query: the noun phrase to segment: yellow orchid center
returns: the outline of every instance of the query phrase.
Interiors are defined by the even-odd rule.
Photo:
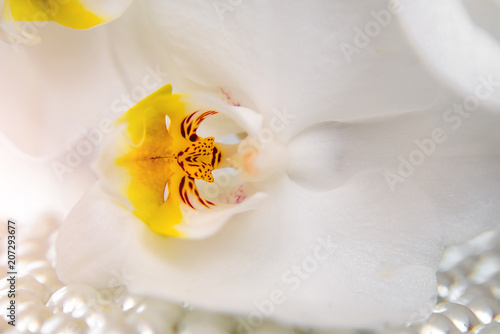
[[[197,135],[197,129],[206,118],[218,112],[212,111],[199,111],[191,113],[187,112],[185,104],[180,101],[181,96],[173,94],[171,86],[167,85],[141,101],[118,119],[118,123],[125,124],[128,138],[132,141],[127,153],[116,160],[117,165],[125,168],[130,178],[126,193],[134,208],[134,214],[147,224],[152,231],[161,235],[180,237],[184,236],[174,226],[181,224],[187,210],[197,210],[201,208],[209,208],[216,205],[203,197],[197,187],[195,180],[202,180],[206,182],[214,182],[212,171],[220,166],[222,159],[221,144],[216,143],[213,137],[202,138]]]
[[[77,0],[7,0],[11,18],[16,21],[55,21],[64,26],[76,29],[87,29],[97,25],[108,21],[113,18],[103,15],[98,15],[87,9],[81,1]],[[5,12],[3,16],[8,16]],[[6,6],[3,10],[7,10]]]

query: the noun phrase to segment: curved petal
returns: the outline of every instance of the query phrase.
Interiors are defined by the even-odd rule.
[[[10,143],[4,136],[0,134],[0,159],[2,163],[0,167],[0,182],[2,186],[0,192],[0,215],[5,219],[9,218],[21,221],[29,225],[31,221],[36,222],[40,216],[49,213],[56,213],[62,216],[67,214],[84,193],[86,189],[96,181],[95,174],[83,168],[70,168],[57,163],[50,158],[35,158],[22,152]],[[68,172],[71,177],[61,178],[61,173]],[[57,157],[61,160],[65,157]]]
[[[497,62],[500,57],[500,42],[488,32],[475,24],[467,12],[463,2],[458,0],[449,0],[437,2],[426,2],[402,0],[400,20],[415,49],[428,66],[448,85],[454,87],[467,95],[477,95],[479,89],[482,94],[488,95],[487,100],[495,106],[500,106],[500,67]],[[479,88],[484,82],[489,82],[487,89]],[[475,2],[470,6],[481,6],[481,2]]]
[[[500,220],[500,152],[498,148],[500,144],[500,118],[497,114],[479,109],[469,111],[466,106],[453,101],[439,105],[429,110],[409,113],[395,117],[384,117],[368,121],[349,123],[323,123],[306,130],[293,139],[289,145],[291,152],[289,175],[305,187],[323,191],[349,185],[351,178],[367,171],[379,170],[379,178],[386,181],[387,190],[396,193],[405,192],[407,187],[418,188],[427,196],[435,211],[443,230],[444,244],[451,244],[464,241],[496,225]]]
[[[81,196],[81,183],[95,182],[95,176],[90,173],[79,173],[78,180],[73,180],[62,183],[57,179],[57,175],[51,165],[52,159],[34,158],[25,154],[17,149],[0,134],[0,159],[2,163],[0,167],[0,213],[1,219],[12,219],[17,220],[29,226],[32,222],[36,222],[42,215],[56,213],[62,215],[68,212]]]
[[[264,316],[303,326],[327,327],[340,326],[373,327],[421,319],[429,314],[434,304],[436,285],[434,273],[442,251],[441,234],[433,208],[420,191],[407,189],[404,193],[391,193],[377,173],[358,176],[347,186],[325,193],[307,191],[284,177],[279,184],[277,192],[256,211],[241,214],[210,239],[193,241],[161,237],[151,232],[145,225],[102,192],[91,191],[63,224],[57,243],[58,274],[64,282],[84,282],[98,286],[105,286],[111,267],[128,273],[132,279],[127,283],[130,290],[136,293],[160,296],[187,303],[192,306],[238,314],[240,325],[253,327],[254,320]]]
[[[0,135],[0,158],[3,163],[0,166],[0,181],[1,185],[0,194],[0,218],[3,220],[10,219],[22,221],[27,223],[38,214],[59,210],[60,208],[58,195],[51,183],[52,179],[44,161],[38,160],[25,156],[21,153],[17,151]]]
[[[190,1],[185,2],[148,0],[151,15],[170,51],[169,57],[177,64],[180,73],[202,88],[213,91],[217,89],[221,96],[235,103],[266,115],[267,122],[273,122],[273,117],[285,122],[275,134],[284,140],[309,125],[326,120],[350,120],[397,113],[422,108],[432,103],[439,88],[422,67],[407,44],[387,1],[373,1],[369,4],[352,1],[318,1],[313,4],[302,2],[284,5],[279,1],[254,2]],[[182,90],[190,91],[190,87],[176,86]],[[368,29],[377,29],[367,33]]]
[[[106,36],[89,32],[76,37],[72,32],[51,24],[42,31],[43,43],[32,48],[16,52],[12,46],[4,44],[0,45],[1,52],[5,55],[6,61],[0,69],[3,78],[9,79],[1,81],[0,91],[2,107],[6,112],[2,113],[1,131],[17,146],[25,152],[36,156],[54,154],[63,148],[61,144],[67,142],[83,132],[81,127],[92,122],[94,118],[102,117],[110,112],[110,104],[114,96],[118,96],[122,88],[114,69],[113,60],[105,54]],[[104,73],[111,82],[115,81],[121,86],[114,93],[108,88],[110,83],[98,79],[97,73]],[[89,94],[95,94],[92,99],[81,98],[85,86]],[[101,61],[88,65],[89,59],[100,59]],[[55,48],[59,48],[58,57],[54,58]],[[67,43],[65,47],[61,47],[61,43]]]
[[[121,203],[101,190],[100,184],[96,183],[89,191],[97,194],[91,205],[87,205],[86,195],[80,200],[67,217],[66,220],[76,224],[64,224],[59,230],[56,249],[57,255],[56,263],[59,278],[75,275],[84,275],[85,270],[95,271],[92,280],[85,280],[95,287],[110,288],[110,282],[116,284],[121,283],[113,276],[117,273],[123,273],[125,266],[129,260],[126,255],[130,248],[130,241],[137,237],[129,227],[127,223],[130,219],[143,225],[145,225],[134,216],[128,210],[124,210]],[[82,266],[74,267],[76,258]],[[75,243],[75,236],[83,243]],[[108,269],[101,271],[103,265]],[[101,224],[93,225],[100,220]]]
[[[0,76],[5,79],[0,82],[0,104],[3,111],[0,116],[0,130],[14,145],[30,155],[39,156],[60,155],[64,149],[67,153],[73,149],[72,144],[89,132],[99,132],[101,136],[108,134],[108,126],[111,121],[141,99],[166,83],[168,71],[163,55],[158,50],[147,23],[141,15],[141,7],[133,7],[133,15],[129,11],[119,20],[99,28],[86,31],[78,31],[70,30],[50,22],[42,24],[26,22],[32,34],[41,37],[42,41],[39,45],[29,47],[21,43],[8,45],[1,42],[2,61],[0,65]],[[94,144],[93,151],[97,151]]]

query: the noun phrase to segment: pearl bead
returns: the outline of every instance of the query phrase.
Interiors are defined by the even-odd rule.
[[[68,285],[55,292],[50,298],[47,303],[47,307],[54,313],[64,313],[69,314],[76,318],[84,318],[93,315],[92,313],[99,313],[115,306],[110,303],[103,300],[99,292],[90,286],[82,284],[71,284],[73,285]]]
[[[453,302],[462,296],[466,291],[469,286],[466,276],[461,273],[459,269],[453,269],[446,273],[450,280],[451,284],[447,287],[449,291],[447,300]]]
[[[53,316],[46,320],[42,326],[40,332],[42,334],[82,334],[88,331],[88,327],[84,321],[74,318],[66,314],[60,313]]]
[[[125,293],[119,296],[115,299],[115,303],[119,309],[123,311],[127,311],[135,307],[146,299],[146,297],[129,295]]]
[[[64,286],[57,276],[55,269],[46,261],[36,261],[25,267],[26,268],[22,271],[30,274],[37,280],[41,283],[45,285],[51,293],[53,293],[58,290]]]
[[[26,304],[18,306],[16,317],[16,329],[21,332],[36,333],[40,331],[42,325],[46,320],[50,318],[51,314],[47,310],[43,304],[39,303],[26,303]]]
[[[133,308],[128,313],[136,319],[140,319],[157,324],[160,327],[173,327],[185,313],[182,307],[179,305],[157,299],[149,298],[144,298]]]
[[[467,305],[474,313],[483,324],[487,324],[493,321],[496,316],[500,315],[500,306],[499,302],[490,296],[485,295],[478,298]]]
[[[439,313],[444,315],[462,332],[466,332],[470,330],[481,323],[479,321],[472,311],[465,306],[460,304],[446,302],[436,306],[434,312]]]
[[[50,296],[50,292],[46,286],[30,275],[19,277],[17,282],[18,288],[23,289],[32,293],[38,297],[45,305]]]
[[[496,334],[500,333],[500,323],[494,322],[492,323],[479,326],[474,330],[474,334]]]
[[[421,333],[424,334],[460,334],[460,331],[449,318],[442,314],[437,313],[433,313],[429,318],[426,323],[423,327]]]

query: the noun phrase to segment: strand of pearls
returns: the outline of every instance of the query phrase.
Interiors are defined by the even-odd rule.
[[[194,334],[243,334],[237,330],[236,318],[221,314],[215,314],[193,309],[187,305],[180,305],[157,299],[129,294],[124,287],[97,290],[85,284],[65,285],[59,281],[54,268],[54,243],[60,220],[53,217],[45,217],[33,228],[25,231],[21,228],[18,238],[19,275],[17,279],[16,305],[17,311],[15,329],[4,321],[0,321],[0,333],[81,334],[137,333]],[[381,332],[371,333],[408,334],[457,334],[462,333],[489,334],[500,333],[500,227],[467,243],[447,248],[438,272],[438,303],[429,319],[424,323],[398,328],[388,328]],[[271,322],[265,322],[261,327],[254,329],[253,334],[353,334],[361,332],[354,330],[320,331],[287,327]],[[3,310],[9,302],[7,281],[4,277],[0,282],[0,304]],[[6,258],[5,249],[1,249],[2,258]]]

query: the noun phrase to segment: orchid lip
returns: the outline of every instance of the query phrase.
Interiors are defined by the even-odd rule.
[[[153,232],[165,236],[190,238],[183,226],[193,224],[193,218],[213,210],[230,210],[233,206],[240,205],[258,192],[252,183],[263,181],[271,176],[284,159],[280,159],[283,150],[271,144],[251,150],[242,150],[245,140],[251,138],[241,128],[235,127],[236,132],[229,135],[230,141],[219,140],[208,131],[203,131],[204,137],[198,135],[198,129],[209,118],[220,116],[231,120],[230,113],[223,115],[216,110],[194,109],[181,101],[181,95],[171,94],[171,86],[166,86],[141,101],[116,121],[125,125],[126,148],[114,161],[117,166],[126,172],[126,190],[124,196],[130,203],[134,214],[144,222]],[[216,121],[207,123],[208,129],[212,126],[218,126]]]

